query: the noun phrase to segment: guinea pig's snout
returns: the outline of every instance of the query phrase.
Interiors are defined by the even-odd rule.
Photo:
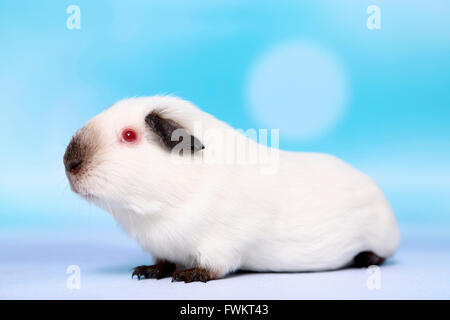
[[[64,165],[67,172],[73,175],[75,175],[80,172],[81,169],[85,160],[86,153],[81,143],[77,138],[73,138],[69,144],[64,155]]]

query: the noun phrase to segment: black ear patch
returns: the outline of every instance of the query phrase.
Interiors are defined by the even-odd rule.
[[[156,134],[160,137],[165,146],[171,150],[180,143],[183,150],[190,150],[191,152],[195,152],[201,150],[205,148],[198,138],[192,135],[184,128],[176,122],[170,119],[166,119],[161,117],[158,113],[154,111],[146,116],[145,121],[155,134]]]

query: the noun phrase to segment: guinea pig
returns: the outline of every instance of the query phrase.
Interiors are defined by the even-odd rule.
[[[305,152],[287,152],[257,142],[185,100],[167,96],[154,96],[121,100],[93,118],[74,134],[64,154],[65,170],[72,190],[86,200],[99,206],[112,214],[129,236],[137,240],[141,247],[153,256],[155,264],[135,267],[131,277],[159,279],[172,276],[172,281],[207,281],[221,278],[239,269],[249,271],[294,272],[332,270],[350,266],[363,267],[381,264],[387,258],[393,255],[399,244],[400,236],[393,212],[383,193],[371,178],[331,155]],[[237,161],[243,151],[248,154],[240,159],[250,159],[248,150],[256,150],[257,154],[276,155],[277,166],[270,172],[263,172],[267,161]],[[224,140],[234,140],[234,147],[225,147]]]

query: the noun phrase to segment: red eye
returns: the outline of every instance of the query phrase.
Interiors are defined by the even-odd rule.
[[[135,130],[131,129],[126,129],[122,131],[122,141],[127,143],[131,143],[136,141],[137,139],[137,134]]]

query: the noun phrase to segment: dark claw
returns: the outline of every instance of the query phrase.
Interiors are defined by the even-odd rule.
[[[132,278],[133,280],[134,276],[137,276],[138,280],[140,280],[141,275],[136,269],[138,268],[135,268],[133,273],[132,274]]]

